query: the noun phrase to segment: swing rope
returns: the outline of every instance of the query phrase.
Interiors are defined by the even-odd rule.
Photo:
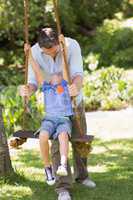
[[[79,134],[79,136],[72,138],[72,142],[76,143],[75,144],[76,150],[80,153],[82,157],[87,157],[91,150],[91,143],[93,139],[93,136],[88,135],[84,135],[83,130],[81,128],[80,118],[80,114],[78,110],[78,108],[75,97],[73,97],[72,100],[72,102],[74,106],[74,113],[75,113],[74,117]],[[65,42],[65,38],[64,37],[61,33],[61,28],[59,16],[58,5],[58,0],[53,0],[54,10],[56,22],[58,35],[59,37],[59,41],[62,52],[63,59],[64,63],[63,68],[63,75],[66,80],[67,80],[69,85],[72,83],[70,76],[69,65],[68,67],[67,56],[67,50]],[[60,38],[61,35],[61,40]]]
[[[29,2],[28,0],[24,0],[24,37],[25,43],[29,44]],[[27,85],[28,73],[28,64],[29,54],[29,50],[27,50],[25,54],[25,65],[24,63],[25,71],[25,85]],[[25,127],[25,116],[28,111],[28,99],[25,95],[24,100],[24,107],[23,122],[23,130]]]
[[[77,107],[75,98],[72,99],[74,106],[75,116],[75,120],[77,125],[77,129],[78,129],[80,134],[78,138],[74,138],[73,141],[75,142],[78,152],[84,157],[88,156],[87,155],[90,151],[91,147],[91,143],[93,139],[93,136],[84,135],[81,128],[80,123],[80,115]],[[62,54],[64,63],[63,72],[64,78],[69,82],[67,83],[71,84],[71,80],[70,76],[69,69],[67,61],[67,54],[65,41],[64,37],[61,33],[61,29],[59,17],[58,6],[57,0],[53,0],[54,9],[56,22],[59,39],[60,46],[62,50]],[[17,131],[19,132],[13,135],[18,137],[19,134],[19,138],[17,138],[9,144],[13,147],[17,147],[22,144],[27,140],[29,134],[29,138],[30,137],[37,138],[36,135],[37,132],[38,134],[39,128],[36,132],[26,131],[24,130],[25,126],[25,117],[28,112],[28,99],[26,96],[24,99],[24,104],[23,123],[23,131]],[[29,42],[29,2],[28,0],[24,0],[24,38],[26,43],[28,44]],[[25,54],[25,85],[27,85],[28,69],[28,64],[29,52],[28,50]],[[24,136],[25,134],[26,136],[26,137]],[[61,40],[60,38],[61,35]]]
[[[24,8],[24,37],[25,43],[29,44],[29,2],[28,0],[24,0],[23,2]],[[18,148],[21,145],[27,141],[27,138],[23,138],[19,137],[20,138],[17,138],[10,140],[10,146],[14,148]],[[25,128],[26,113],[28,113],[28,99],[25,95],[24,100],[24,107],[22,126],[23,131]],[[24,65],[25,71],[25,85],[27,85],[28,69],[28,64],[29,54],[29,50],[27,50],[27,52],[25,54],[25,61]]]

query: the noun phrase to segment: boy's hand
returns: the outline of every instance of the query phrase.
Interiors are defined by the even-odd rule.
[[[68,87],[69,93],[71,97],[76,96],[79,94],[79,91],[75,83],[74,83],[69,86]]]

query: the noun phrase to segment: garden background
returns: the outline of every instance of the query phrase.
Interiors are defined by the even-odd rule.
[[[62,29],[65,36],[75,38],[79,43],[81,47],[83,57],[85,78],[84,83],[84,99],[87,112],[98,111],[116,110],[125,109],[132,109],[133,101],[133,44],[133,0],[59,0],[59,6]],[[24,43],[23,28],[23,0],[0,0],[0,103],[4,106],[3,115],[6,134],[9,138],[14,131],[21,128],[22,124],[23,104],[22,100],[19,96],[17,86],[24,83],[24,58],[23,47]],[[127,200],[132,199],[133,190],[131,188],[132,167],[133,160],[131,155],[132,151],[132,140],[109,140],[106,144],[109,148],[113,149],[111,152],[104,148],[101,140],[97,139],[94,143],[95,149],[89,161],[92,165],[98,164],[103,167],[101,172],[94,171],[93,177],[97,182],[99,186],[96,193],[75,185],[74,191],[75,195],[75,200],[82,199],[98,199],[103,200],[111,199],[112,194],[114,200],[120,199]],[[45,192],[40,193],[43,189],[42,165],[37,150],[29,151],[27,149],[22,152],[21,151],[12,158],[13,164],[16,168],[17,176],[5,181],[1,181],[3,188],[0,199],[24,199],[43,199],[44,195],[47,199],[54,199],[55,197],[50,188],[45,186]],[[35,43],[39,30],[45,26],[51,26],[56,28],[52,2],[51,0],[30,0],[30,23],[29,27],[30,33],[30,41],[31,45]],[[26,127],[33,130],[39,127],[39,121],[44,115],[41,94],[38,90],[37,94],[32,96],[29,102],[31,114],[27,116]],[[37,179],[35,180],[28,174],[32,167],[33,173]],[[19,171],[17,166],[21,166]],[[39,197],[34,193],[40,194]],[[129,116],[131,121],[132,115]],[[40,185],[40,189],[36,186]],[[36,187],[39,189],[36,192]],[[85,192],[84,198],[82,196]],[[31,183],[31,189],[29,186]]]

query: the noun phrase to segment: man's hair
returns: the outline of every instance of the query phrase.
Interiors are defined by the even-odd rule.
[[[59,44],[58,39],[58,35],[56,31],[55,31],[51,28],[45,28],[41,29],[41,30],[39,34],[38,41],[40,48],[44,48],[43,47],[48,49],[51,48],[56,45]]]

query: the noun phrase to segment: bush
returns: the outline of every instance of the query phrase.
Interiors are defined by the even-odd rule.
[[[133,64],[132,54],[133,50],[133,18],[126,20],[120,20],[116,19],[110,20],[105,20],[103,26],[97,29],[96,36],[93,45],[94,46],[90,48],[91,54],[98,55],[99,67],[106,66],[114,65],[118,67],[127,68],[132,68]],[[85,59],[88,57],[87,55]]]
[[[132,14],[132,8],[128,0],[91,0],[59,0],[59,11],[63,33],[72,37],[77,38],[80,33],[80,37],[89,36],[91,31],[95,30],[97,26],[101,25],[104,19],[113,19],[115,12],[123,12],[128,14],[129,6]],[[16,60],[22,63],[23,61],[21,54],[22,52],[24,40],[23,31],[23,16],[24,18],[23,2],[22,0],[18,1],[19,0],[5,0],[1,0],[0,15],[0,45],[1,49],[0,52],[0,56],[3,60],[3,65],[15,64]],[[37,0],[35,1],[29,1],[29,14],[30,12],[29,19],[29,28],[30,32],[29,37],[30,44],[35,43],[39,28],[49,25],[55,26],[55,18],[53,12],[53,4],[51,0],[45,1],[47,0]]]
[[[114,1],[116,0],[83,0],[85,1],[79,0],[72,0],[71,3],[73,8],[75,12],[74,12],[76,16],[78,24],[79,24],[87,29],[95,29],[95,27],[103,22],[104,19],[109,18],[109,19],[113,18],[114,14],[117,12],[123,11],[128,9],[129,5],[129,2],[126,0],[127,1],[120,0]]]
[[[8,136],[12,134],[15,131],[23,128],[23,127],[24,107],[22,99],[18,94],[17,91],[17,87],[15,86],[8,86],[10,87],[5,87],[0,93],[0,101],[1,103],[4,107],[3,115],[6,133]],[[24,127],[25,129],[30,130],[35,130],[39,128],[40,127],[40,123],[44,113],[44,109],[43,104],[38,98],[40,98],[40,93],[37,93],[37,101],[35,95],[32,95],[29,101],[28,105],[30,112],[30,113],[25,114]]]
[[[24,83],[24,74],[22,69],[23,68],[19,69],[15,67],[0,67],[0,86],[20,85],[20,84]]]
[[[85,101],[86,109],[89,110],[95,110],[99,109],[104,110],[111,110],[120,109],[132,103],[133,97],[133,82],[127,81],[124,74],[124,70],[122,69],[116,68],[114,66],[107,68],[108,69],[103,68],[100,70],[95,71],[91,73],[92,74],[86,76],[85,80],[84,89]]]

